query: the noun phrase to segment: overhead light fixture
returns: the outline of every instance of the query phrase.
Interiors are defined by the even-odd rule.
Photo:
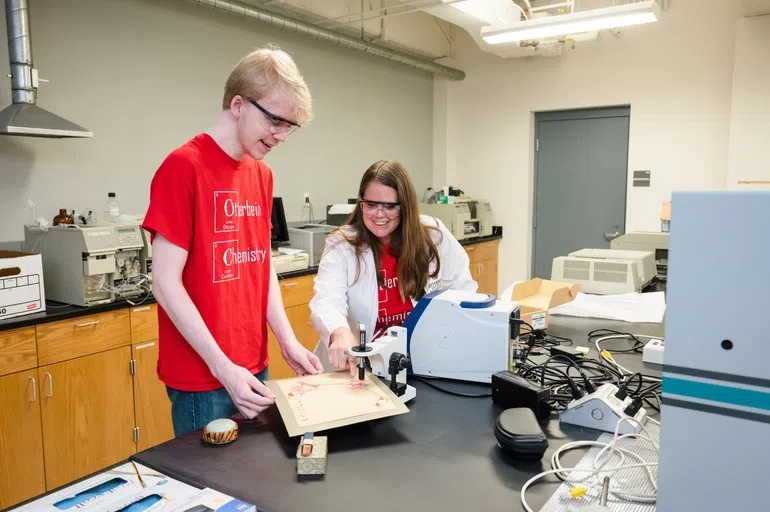
[[[519,22],[502,25],[491,25],[482,28],[481,33],[483,40],[490,44],[497,44],[530,40],[609,29],[642,24],[659,21],[660,8],[656,0],[646,0],[638,2],[598,9],[589,10],[554,16],[547,16]]]

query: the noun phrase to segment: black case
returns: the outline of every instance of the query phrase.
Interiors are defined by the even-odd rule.
[[[542,459],[548,447],[548,441],[532,410],[528,408],[511,408],[502,412],[496,421],[494,431],[495,436],[498,442],[498,446],[512,457],[525,460],[537,460]]]

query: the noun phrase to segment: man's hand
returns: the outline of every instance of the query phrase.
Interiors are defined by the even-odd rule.
[[[358,344],[358,342],[349,328],[345,327],[341,327],[332,332],[330,338],[330,342],[328,350],[329,364],[339,369],[349,369],[351,376],[355,377],[357,373],[356,362],[355,358],[345,353],[348,349]]]
[[[245,418],[252,419],[275,402],[275,395],[252,374],[247,369],[231,363],[220,370],[213,372],[214,376],[222,383],[239,411]]]
[[[323,366],[318,357],[310,351],[300,344],[300,342],[295,339],[281,344],[281,352],[283,357],[287,363],[295,372],[299,376],[323,373]]]

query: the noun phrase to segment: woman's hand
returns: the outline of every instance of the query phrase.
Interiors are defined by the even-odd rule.
[[[346,351],[359,343],[349,328],[345,327],[340,327],[331,333],[330,338],[330,342],[328,350],[329,364],[339,369],[349,369],[351,376],[355,377],[357,369],[355,359],[347,354]]]

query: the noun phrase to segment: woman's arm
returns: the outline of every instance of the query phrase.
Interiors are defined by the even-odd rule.
[[[348,289],[347,274],[347,261],[351,255],[346,253],[344,241],[340,243],[340,237],[336,234],[327,238],[324,254],[320,261],[317,274],[314,281],[314,293],[309,305],[311,312],[311,321],[319,334],[321,342],[328,346],[331,334],[339,328],[350,328],[347,319],[348,312],[347,293]]]
[[[465,290],[466,291],[477,292],[478,285],[473,279],[470,272],[470,262],[467,254],[463,247],[459,242],[439,219],[435,219],[442,236],[438,246],[441,263],[442,283],[445,289]]]

